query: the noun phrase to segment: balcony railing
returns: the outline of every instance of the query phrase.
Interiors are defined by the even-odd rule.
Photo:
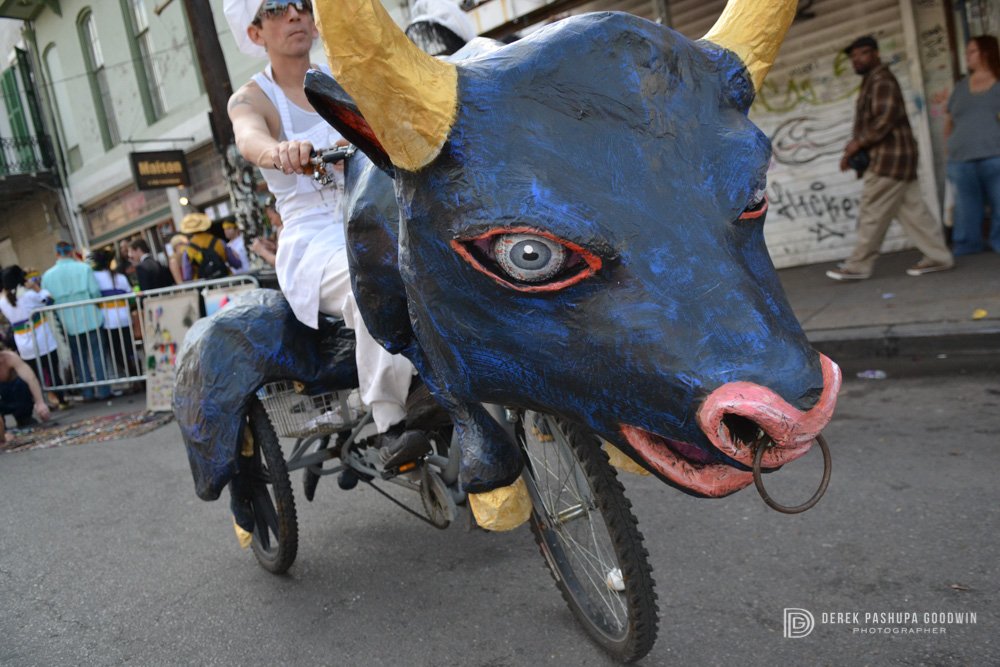
[[[54,165],[52,144],[46,134],[34,137],[0,137],[0,176],[22,175],[30,175],[51,171]]]

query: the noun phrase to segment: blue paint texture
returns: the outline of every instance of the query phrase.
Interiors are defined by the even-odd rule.
[[[273,290],[254,290],[235,297],[228,306],[207,318],[197,321],[187,334],[178,356],[173,408],[187,451],[197,495],[204,500],[214,500],[237,473],[237,460],[247,405],[254,394],[265,382],[289,379],[323,387],[328,390],[355,387],[357,383],[353,332],[338,319],[321,318],[319,331],[301,324],[295,317],[281,293]]]
[[[727,382],[744,381],[766,386],[801,409],[810,407],[823,384],[819,364],[786,300],[763,241],[762,219],[739,220],[755,193],[763,186],[770,156],[768,139],[745,116],[754,92],[742,63],[732,53],[625,13],[597,13],[568,18],[505,47],[473,45],[454,56],[459,76],[459,108],[451,133],[439,157],[418,172],[394,171],[395,180],[356,156],[349,165],[348,239],[359,305],[374,336],[390,349],[408,354],[457,425],[463,451],[461,481],[468,491],[483,491],[512,482],[520,468],[519,452],[479,406],[484,401],[539,410],[581,422],[645,465],[621,434],[625,424],[699,447],[711,460],[725,460],[699,429],[694,412],[711,391]],[[503,269],[480,256],[481,271],[451,246],[453,239],[468,244],[483,233],[529,227],[601,259],[600,270],[579,282],[535,294],[502,284]],[[324,116],[339,102],[309,97]],[[375,146],[359,145],[384,166]]]

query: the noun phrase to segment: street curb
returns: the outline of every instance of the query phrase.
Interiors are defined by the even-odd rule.
[[[903,356],[1000,354],[1000,321],[983,322],[949,322],[901,324],[806,331],[807,337],[814,348],[833,359],[893,358]]]

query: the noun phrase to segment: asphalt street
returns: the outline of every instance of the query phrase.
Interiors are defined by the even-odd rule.
[[[440,532],[410,517],[368,488],[341,492],[330,477],[321,481],[315,503],[306,502],[296,473],[300,534],[299,556],[287,577],[269,575],[236,543],[225,500],[209,504],[197,499],[175,423],[141,438],[0,455],[0,664],[13,666],[144,665],[611,665],[576,625],[555,588],[526,526],[502,535],[466,531],[461,524]],[[1000,492],[1000,379],[984,360],[923,373],[919,364],[886,370],[885,380],[860,380],[849,370],[834,421],[825,431],[833,452],[833,478],[827,494],[817,507],[799,516],[780,515],[764,506],[752,487],[724,500],[692,499],[651,478],[622,475],[644,533],[657,584],[661,617],[658,641],[643,665],[1000,665]],[[820,475],[820,457],[815,453],[766,479],[773,496],[788,503],[809,496]],[[815,626],[807,637],[785,638],[784,609],[807,610]]]

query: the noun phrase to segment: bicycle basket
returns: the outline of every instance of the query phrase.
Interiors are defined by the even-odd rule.
[[[354,426],[364,413],[364,408],[356,390],[323,393],[314,395],[303,393],[303,384],[291,381],[280,381],[266,384],[258,390],[257,396],[263,405],[278,437],[300,438],[312,435],[332,434]]]

